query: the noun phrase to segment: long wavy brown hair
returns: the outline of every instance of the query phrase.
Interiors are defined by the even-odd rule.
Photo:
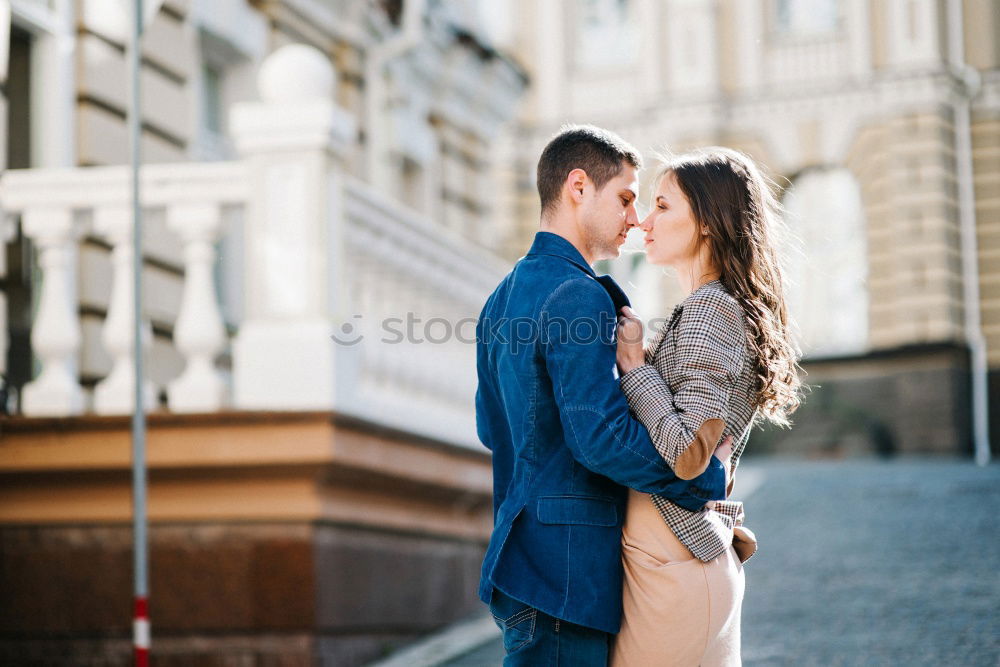
[[[671,173],[686,196],[696,221],[708,229],[707,239],[714,265],[721,271],[720,280],[729,293],[741,304],[748,321],[748,344],[756,365],[756,405],[765,419],[782,426],[790,425],[789,416],[802,403],[798,361],[800,353],[794,339],[785,296],[785,282],[776,247],[777,235],[782,229],[781,209],[773,190],[776,186],[764,176],[752,159],[740,152],[722,147],[709,147],[680,155],[662,157],[663,164],[656,181]]]

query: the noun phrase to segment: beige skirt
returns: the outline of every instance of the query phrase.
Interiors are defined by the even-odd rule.
[[[732,547],[713,561],[705,563],[697,559],[676,537],[655,508],[648,494],[630,491],[622,547],[624,571],[623,601],[624,613],[621,630],[615,641],[611,665],[615,667],[711,667],[740,665],[740,616],[745,584],[742,564]]]

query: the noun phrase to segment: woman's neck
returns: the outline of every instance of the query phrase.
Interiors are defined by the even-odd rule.
[[[676,272],[679,284],[685,296],[689,295],[704,284],[720,278],[721,274],[718,270],[711,268],[706,269],[703,265],[689,265],[685,266],[674,266]]]

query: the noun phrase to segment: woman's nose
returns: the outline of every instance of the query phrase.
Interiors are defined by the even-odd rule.
[[[644,232],[649,232],[652,228],[652,220],[653,214],[651,213],[644,218],[639,226]]]

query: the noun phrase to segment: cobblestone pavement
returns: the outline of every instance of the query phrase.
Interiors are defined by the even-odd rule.
[[[757,533],[761,549],[746,566],[747,589],[743,610],[743,659],[745,665],[845,666],[866,665],[1000,666],[1000,491],[1000,464],[979,468],[966,461],[922,460],[811,462],[747,459],[737,476],[737,496],[743,480],[755,487],[746,499],[747,525]],[[446,664],[450,667],[475,667],[499,664],[503,651],[498,639]]]

